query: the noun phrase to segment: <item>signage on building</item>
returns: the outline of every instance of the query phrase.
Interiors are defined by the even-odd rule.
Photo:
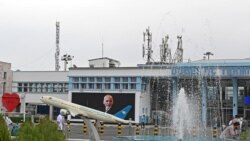
[[[245,96],[244,99],[244,104],[246,105],[250,105],[250,96]]]
[[[171,71],[171,75],[174,76],[178,76],[199,77],[199,76],[204,77],[241,77],[250,76],[250,67],[206,67],[188,66],[183,66],[179,67],[173,67]]]

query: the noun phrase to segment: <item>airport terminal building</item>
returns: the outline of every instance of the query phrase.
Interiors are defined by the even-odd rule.
[[[40,97],[46,95],[50,95],[103,111],[103,97],[107,94],[114,96],[114,107],[117,111],[128,105],[132,105],[132,109],[127,118],[131,118],[136,121],[139,122],[144,115],[146,118],[146,122],[162,125],[168,125],[171,119],[172,107],[175,101],[177,95],[180,88],[184,88],[187,95],[199,97],[200,101],[197,105],[201,109],[200,117],[203,123],[210,125],[214,124],[214,117],[219,117],[220,122],[226,123],[235,115],[237,115],[248,118],[250,117],[250,59],[224,60],[204,60],[172,64],[139,64],[134,67],[121,67],[119,61],[108,58],[99,58],[90,60],[90,67],[73,67],[66,71],[11,71],[12,81],[11,85],[12,87],[11,91],[16,92],[23,97],[22,103],[16,111],[25,112],[35,114],[47,114],[53,111],[55,116],[58,112],[58,109],[53,110],[40,101]],[[1,70],[1,73],[5,73],[5,70]],[[25,103],[26,108],[24,108],[23,103]]]

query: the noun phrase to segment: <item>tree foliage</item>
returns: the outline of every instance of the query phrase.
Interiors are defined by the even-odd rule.
[[[35,125],[31,122],[30,121],[26,121],[20,128],[20,130],[18,136],[15,141],[65,141],[65,137],[63,133],[58,130],[56,123],[55,123],[51,121],[46,117],[47,118],[42,119],[40,123],[41,124]]]

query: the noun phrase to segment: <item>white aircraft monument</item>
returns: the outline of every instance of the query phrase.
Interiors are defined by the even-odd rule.
[[[89,128],[88,128],[91,138],[90,140],[97,141],[101,140],[100,139],[100,138],[96,130],[96,129],[90,121],[89,119],[94,119],[99,120],[104,122],[117,123],[124,123],[126,124],[131,123],[135,123],[135,122],[130,120],[126,120],[122,119],[123,118],[125,118],[128,113],[131,109],[131,107],[133,106],[129,105],[117,113],[116,115],[118,115],[122,118],[120,118],[114,115],[110,114],[91,108],[77,104],[67,101],[55,97],[49,96],[42,96],[40,100],[44,103],[50,105],[63,109],[67,110],[73,117],[77,116],[81,117]]]

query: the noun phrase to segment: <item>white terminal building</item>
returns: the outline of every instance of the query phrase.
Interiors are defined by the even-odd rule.
[[[117,111],[128,105],[132,105],[132,109],[128,115],[127,119],[131,118],[137,122],[139,122],[142,116],[146,116],[146,122],[163,125],[169,124],[172,106],[180,88],[183,87],[188,95],[199,95],[201,100],[199,104],[201,117],[203,123],[210,125],[214,124],[210,117],[224,117],[223,122],[227,122],[235,115],[237,115],[248,118],[250,117],[250,59],[224,60],[203,60],[183,63],[169,64],[139,64],[134,67],[121,67],[119,61],[105,57],[89,60],[89,67],[75,67],[69,68],[69,71],[12,71],[9,63],[0,62],[1,67],[0,71],[1,81],[0,89],[2,93],[9,92],[17,92],[20,96],[25,97],[26,109],[26,114],[47,114],[52,111],[54,116],[58,115],[59,109],[55,107],[49,107],[40,101],[40,97],[47,95],[56,97],[103,111],[103,97],[107,94],[113,95],[114,101],[114,110]],[[18,112],[24,112],[22,104],[15,110]]]

